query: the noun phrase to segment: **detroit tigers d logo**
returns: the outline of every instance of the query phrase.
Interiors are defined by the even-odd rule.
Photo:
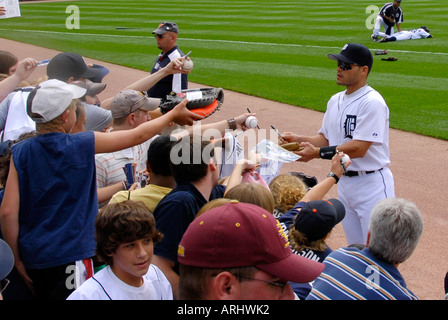
[[[356,122],[357,116],[355,115],[347,115],[346,118],[344,126],[345,132],[345,138],[349,138],[352,139],[353,137],[353,132],[356,128]]]

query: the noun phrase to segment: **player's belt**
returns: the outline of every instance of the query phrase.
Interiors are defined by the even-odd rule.
[[[365,175],[377,172],[378,171],[382,170],[382,168],[378,170],[366,171],[348,171],[344,173],[344,176],[351,177],[359,176],[361,175]]]

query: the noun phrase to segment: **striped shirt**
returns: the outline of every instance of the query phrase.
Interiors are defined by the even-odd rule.
[[[312,290],[306,300],[418,300],[418,297],[413,294],[407,287],[403,277],[395,266],[381,261],[374,257],[367,248],[360,250],[356,248],[342,248],[332,252],[324,261],[325,269],[318,278],[314,281]]]
[[[100,188],[112,185],[127,179],[123,167],[129,163],[136,163],[136,172],[141,171],[146,169],[147,152],[149,145],[154,138],[151,139],[139,145],[126,149],[115,152],[98,154],[95,156],[96,164],[96,168],[97,188]]]

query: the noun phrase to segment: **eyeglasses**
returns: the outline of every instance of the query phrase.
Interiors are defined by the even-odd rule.
[[[154,37],[157,38],[162,39],[164,35],[162,34],[154,34]]]
[[[280,287],[282,291],[283,294],[283,292],[288,283],[287,281],[283,282],[284,281],[270,281],[259,279],[252,278],[238,275],[237,277],[241,278],[242,279],[253,281],[260,281],[268,284],[273,286]]]
[[[344,62],[345,61],[338,60],[337,62],[338,64],[338,68],[339,66],[342,70],[343,71],[347,71],[352,69],[352,65],[352,64]],[[353,64],[353,65],[357,65],[358,64]]]
[[[2,293],[7,287],[10,282],[10,280],[5,278],[6,279],[1,280],[0,283],[0,293]]]

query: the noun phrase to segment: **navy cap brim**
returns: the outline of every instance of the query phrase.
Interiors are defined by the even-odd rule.
[[[342,61],[346,63],[353,64],[355,64],[355,62],[347,57],[341,54],[330,54],[326,55],[331,59],[337,61]]]
[[[335,225],[342,221],[344,219],[345,215],[345,208],[344,206],[339,200],[331,198],[333,199],[328,199],[328,201],[332,203],[336,210],[336,221]]]
[[[100,73],[101,71],[99,69],[95,68],[87,67],[87,69],[80,75],[78,75],[82,78],[84,78],[88,79],[97,77]]]

